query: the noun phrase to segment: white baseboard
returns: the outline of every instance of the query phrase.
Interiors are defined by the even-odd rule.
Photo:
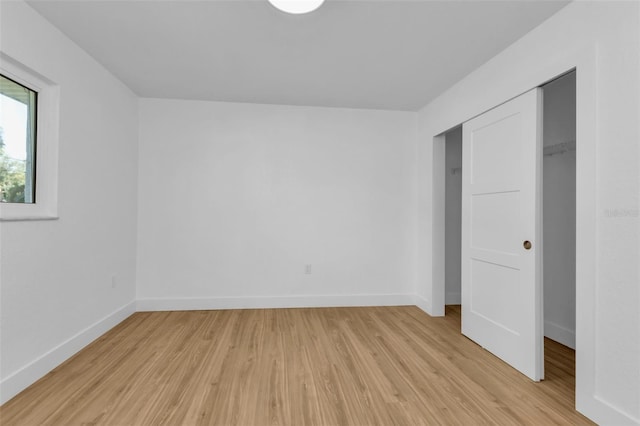
[[[429,315],[432,316],[432,313],[431,304],[428,299],[427,299],[420,295],[416,294],[414,296],[413,294],[414,303],[416,306]]]
[[[10,375],[0,382],[0,406],[6,402],[35,382],[59,365],[135,312],[135,302],[131,302],[88,327],[78,333],[41,356]]]
[[[448,305],[460,305],[461,303],[461,293],[459,292],[447,292],[445,296],[445,304]]]
[[[566,328],[555,323],[549,321],[545,321],[544,326],[544,335],[550,339],[558,342],[570,348],[575,349],[576,345],[575,331]]]
[[[207,310],[240,309],[285,308],[326,307],[390,306],[415,305],[414,294],[368,294],[366,295],[326,295],[304,296],[286,296],[272,297],[268,296],[254,297],[189,298],[143,298],[137,300],[137,311],[161,311],[184,310]]]

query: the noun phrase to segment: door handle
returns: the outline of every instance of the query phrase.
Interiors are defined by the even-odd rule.
[[[523,247],[527,250],[530,250],[532,246],[532,244],[529,240],[525,240],[523,243]]]

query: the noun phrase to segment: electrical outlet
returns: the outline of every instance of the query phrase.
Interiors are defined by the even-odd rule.
[[[116,288],[117,286],[117,278],[114,274],[111,278],[111,288]]]
[[[307,264],[306,266],[305,264],[305,274],[310,275],[312,272],[312,266],[311,264]]]

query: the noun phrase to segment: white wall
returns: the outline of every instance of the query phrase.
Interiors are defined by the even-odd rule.
[[[460,126],[445,134],[445,235],[445,301],[447,305],[454,304],[461,305],[461,252],[462,212],[462,127]]]
[[[138,275],[139,309],[187,309],[225,307],[244,307],[411,304],[413,289],[411,280],[413,175],[415,113],[325,108],[145,99],[140,100]],[[311,274],[305,274],[305,265],[311,265]]]
[[[639,108],[640,78],[640,2],[588,2],[578,1],[572,3],[444,93],[420,111],[417,168],[418,196],[416,286],[424,307],[433,314],[442,314],[444,286],[433,285],[433,265],[439,264],[441,255],[433,250],[433,170],[433,137],[577,65],[577,177],[577,316],[577,408],[597,422],[609,424],[640,423],[640,359],[639,230],[638,217],[640,192],[638,141],[640,137]]]
[[[59,148],[59,220],[45,221],[4,222],[0,224],[1,267],[0,278],[1,334],[0,403],[4,402],[125,317],[134,310],[135,286],[135,262],[137,131],[137,103],[134,95],[95,61],[23,2],[1,2],[0,50],[59,85],[61,94]],[[112,276],[116,276],[116,287],[112,289]]]
[[[142,308],[280,305],[405,302],[414,288],[422,298],[417,303],[438,315],[438,288],[432,284],[432,264],[437,254],[432,251],[432,137],[578,64],[578,159],[595,171],[576,190],[585,194],[591,187],[593,200],[579,201],[578,248],[581,259],[591,267],[578,269],[577,338],[577,407],[599,423],[640,423],[640,306],[638,257],[639,138],[640,8],[637,2],[616,3],[575,1],[425,107],[419,114],[419,144],[412,148],[413,114],[403,113],[150,100],[140,102],[138,290]],[[62,86],[59,221],[0,224],[1,387],[0,401],[4,401],[130,312],[134,295],[136,215],[136,105],[134,96],[95,62],[22,2],[1,2],[0,49]],[[312,275],[304,275],[305,264],[312,264]],[[111,288],[111,276],[117,276],[117,288]]]
[[[575,349],[575,322],[576,308],[575,297],[576,261],[575,257],[576,223],[575,217],[576,197],[576,151],[559,152],[551,149],[543,158],[543,226],[544,280],[544,308],[545,336]],[[543,142],[545,147],[550,147],[576,140],[576,105],[575,74],[573,73],[544,86]]]

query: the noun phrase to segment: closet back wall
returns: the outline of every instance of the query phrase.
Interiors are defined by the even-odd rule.
[[[139,224],[138,233],[138,301],[140,310],[302,306],[411,304],[411,231],[413,205],[413,162],[416,113],[327,108],[145,99],[140,101]]]

